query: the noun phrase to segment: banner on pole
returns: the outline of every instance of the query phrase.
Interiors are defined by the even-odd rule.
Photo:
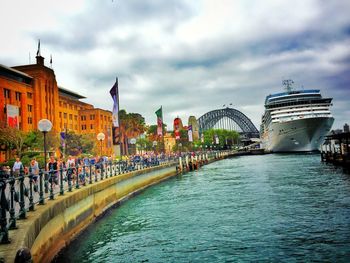
[[[155,113],[157,117],[157,134],[158,136],[162,136],[163,134],[163,120],[162,109],[162,105]]]
[[[110,95],[111,95],[113,100],[113,104],[112,117],[113,127],[119,127],[119,119],[118,115],[119,109],[119,100],[118,83],[118,78],[117,78],[115,83],[113,86],[110,91]]]
[[[192,125],[189,125],[188,128],[188,138],[189,142],[193,142],[193,138]]]

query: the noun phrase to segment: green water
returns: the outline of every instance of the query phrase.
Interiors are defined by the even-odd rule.
[[[216,162],[204,167],[197,171],[172,179],[148,189],[109,213],[90,227],[57,258],[55,262],[257,262],[308,262],[312,261],[341,262],[350,262],[350,176],[345,174],[339,169],[320,163],[320,156],[316,154],[282,155],[271,155],[239,157]]]

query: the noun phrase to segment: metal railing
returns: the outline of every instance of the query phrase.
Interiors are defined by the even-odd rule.
[[[175,164],[178,171],[186,171],[194,170],[194,161],[197,167],[198,163],[205,163],[210,159],[218,159],[220,153],[217,151],[210,152],[190,153],[183,153],[178,156],[172,157],[165,156],[161,157],[140,158],[126,161],[104,161],[93,164],[83,165],[78,164],[72,167],[65,167],[62,163],[57,170],[48,170],[41,169],[38,174],[34,174],[30,168],[27,174],[23,168],[17,174],[12,171],[0,171],[0,244],[10,243],[8,230],[17,229],[17,220],[27,219],[27,213],[35,210],[35,205],[44,205],[49,200],[54,200],[56,196],[63,196],[65,192],[71,192],[106,179],[120,175],[129,172],[141,170],[165,164]]]
[[[26,219],[28,211],[34,211],[36,205],[44,205],[47,200],[54,200],[57,195],[64,195],[65,192],[71,192],[75,190],[111,177],[117,176],[125,173],[171,163],[177,164],[179,158],[175,157],[168,157],[158,158],[143,159],[124,161],[105,161],[94,164],[82,165],[78,164],[72,167],[66,167],[62,164],[59,165],[59,169],[46,171],[42,168],[38,174],[33,174],[31,168],[26,174],[23,167],[16,173],[12,171],[0,171],[0,244],[9,243],[8,230],[17,229],[17,220]]]

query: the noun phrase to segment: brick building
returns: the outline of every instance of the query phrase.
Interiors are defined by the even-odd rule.
[[[14,112],[15,125],[20,129],[26,132],[37,129],[37,125],[40,119],[46,118],[52,122],[54,131],[58,133],[63,131],[72,132],[79,134],[91,134],[96,135],[101,132],[105,133],[106,138],[103,143],[103,153],[107,155],[112,155],[112,138],[111,134],[112,124],[111,120],[112,114],[110,111],[94,108],[93,105],[80,101],[85,97],[57,85],[55,74],[53,69],[49,68],[44,65],[44,58],[39,54],[36,58],[36,64],[17,66],[11,68],[0,64],[0,125],[8,125],[9,121],[8,117]],[[4,152],[0,152],[0,161],[4,159]]]

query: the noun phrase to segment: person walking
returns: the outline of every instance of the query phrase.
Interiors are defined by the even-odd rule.
[[[17,157],[12,169],[14,174],[14,177],[18,177],[20,173],[20,170],[23,169],[24,169],[22,162],[21,162],[19,157]]]
[[[31,173],[32,177],[33,176],[32,178],[34,182],[34,189],[38,188],[37,187],[37,181],[39,174],[39,167],[38,162],[37,162],[35,157],[33,158],[32,159],[30,163]]]

